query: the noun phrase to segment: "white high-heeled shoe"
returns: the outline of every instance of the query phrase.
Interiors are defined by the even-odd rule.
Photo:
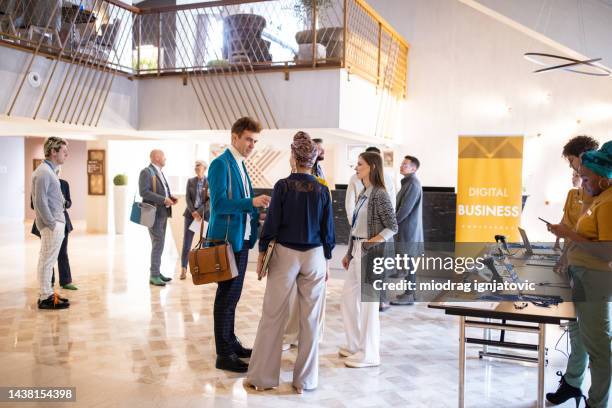
[[[379,366],[381,361],[366,361],[364,356],[362,352],[358,352],[347,358],[344,362],[345,366],[352,368],[362,368]]]

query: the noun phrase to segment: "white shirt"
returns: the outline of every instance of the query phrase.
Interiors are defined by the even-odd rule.
[[[237,162],[243,185],[245,197],[250,197],[250,191],[246,174],[244,168],[244,161],[246,158],[232,145],[230,145],[229,150],[232,155]],[[250,214],[247,213],[246,221],[245,234],[244,239],[249,241],[251,233],[251,228],[250,224],[251,218]]]
[[[359,194],[352,213],[349,216],[349,222],[351,226],[351,236],[368,239],[369,238],[367,228],[367,209],[369,201],[369,197],[373,188],[371,186],[360,194]],[[363,191],[363,184],[362,189]]]
[[[354,212],[351,217],[350,223],[353,224],[351,229],[351,236],[368,239],[373,238],[368,235],[368,224],[367,219],[369,200],[370,195],[374,187],[370,186],[370,187],[360,194],[359,194],[355,205]],[[384,238],[387,241],[394,236],[394,232],[390,228],[386,228],[378,234]],[[353,216],[355,220],[354,225],[353,222]]]
[[[355,173],[351,178],[347,187],[345,199],[345,208],[349,224],[351,224],[353,212],[359,195],[364,188],[363,184]],[[396,188],[392,176],[385,172],[384,175],[384,181],[386,189],[390,197],[392,206],[395,212],[396,198]]]
[[[160,181],[164,190],[164,194],[167,199],[169,196],[169,192],[166,186],[165,177],[162,172],[162,170],[160,167],[153,163],[151,163],[155,169],[156,169],[160,176],[161,176],[159,181]],[[166,207],[169,207],[167,204]]]

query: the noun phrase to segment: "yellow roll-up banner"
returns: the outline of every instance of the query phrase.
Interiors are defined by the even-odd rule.
[[[518,242],[520,238],[517,228],[520,224],[522,197],[522,180],[523,136],[459,136],[456,229],[456,242],[493,242],[496,234],[503,234],[511,241]]]

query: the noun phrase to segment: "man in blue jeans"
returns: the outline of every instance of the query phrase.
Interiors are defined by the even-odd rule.
[[[254,197],[251,182],[244,162],[253,151],[262,126],[252,118],[242,117],[234,123],[231,130],[231,146],[211,163],[208,177],[211,208],[210,221],[207,238],[221,240],[227,239],[231,245],[234,252],[239,275],[232,279],[218,283],[214,306],[214,330],[217,356],[216,368],[230,371],[243,373],[248,370],[248,364],[239,359],[251,357],[251,349],[243,347],[234,332],[235,310],[241,294],[248,258],[248,250],[254,247],[258,235],[259,215],[257,208],[266,208],[270,202],[270,197],[265,195]]]

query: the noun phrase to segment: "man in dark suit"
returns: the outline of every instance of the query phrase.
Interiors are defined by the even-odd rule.
[[[211,211],[207,239],[228,240],[233,250],[239,274],[235,278],[218,283],[214,306],[214,330],[217,356],[216,368],[230,371],[245,373],[248,369],[248,365],[239,358],[250,358],[251,349],[243,347],[235,334],[234,328],[236,307],[241,295],[248,258],[249,249],[253,248],[258,237],[259,217],[258,208],[267,207],[270,202],[270,197],[265,195],[254,197],[251,182],[244,162],[252,152],[261,130],[261,125],[251,118],[243,117],[234,122],[231,131],[231,145],[227,150],[211,162],[208,178],[210,191]]]
[[[184,226],[184,234],[181,258],[181,272],[180,279],[185,279],[187,270],[189,252],[191,248],[194,232],[189,228],[195,219],[200,222],[208,221],[210,212],[209,199],[207,195],[208,182],[205,173],[207,169],[207,164],[203,161],[199,160],[195,162],[195,169],[196,177],[188,179],[186,189],[186,208],[183,214],[185,219]]]
[[[150,271],[150,284],[157,286],[164,286],[173,279],[160,274],[161,256],[164,248],[167,220],[172,215],[172,211],[171,207],[176,204],[177,200],[171,193],[169,185],[161,169],[165,166],[166,160],[164,152],[156,149],[150,152],[150,165],[141,170],[139,178],[139,192],[144,202],[152,205],[156,207],[156,211],[154,225],[149,228],[149,232],[152,244]]]
[[[72,205],[69,186],[67,180],[59,179],[61,191],[65,201],[64,213],[65,219],[65,235],[61,245],[58,257],[59,281],[60,286],[64,289],[71,290],[76,290],[78,289],[72,282],[71,272],[67,250],[68,240],[68,234],[73,230],[73,226],[67,210]],[[40,234],[35,221],[30,232],[40,238]],[[53,286],[55,280],[55,275],[53,270],[52,280],[51,281]],[[33,203],[31,198],[31,208],[33,209]]]
[[[400,172],[403,177],[401,181],[401,188],[397,195],[396,208],[396,217],[398,225],[398,232],[395,238],[397,253],[406,253],[410,256],[418,256],[422,253],[424,240],[422,216],[422,187],[416,173],[420,166],[420,162],[416,157],[407,155],[402,162],[400,168]],[[414,293],[410,290],[406,290],[403,294],[399,295],[395,300],[391,301],[391,305],[412,305],[415,300]],[[416,283],[416,277],[415,273],[409,273],[406,278],[410,282]]]

